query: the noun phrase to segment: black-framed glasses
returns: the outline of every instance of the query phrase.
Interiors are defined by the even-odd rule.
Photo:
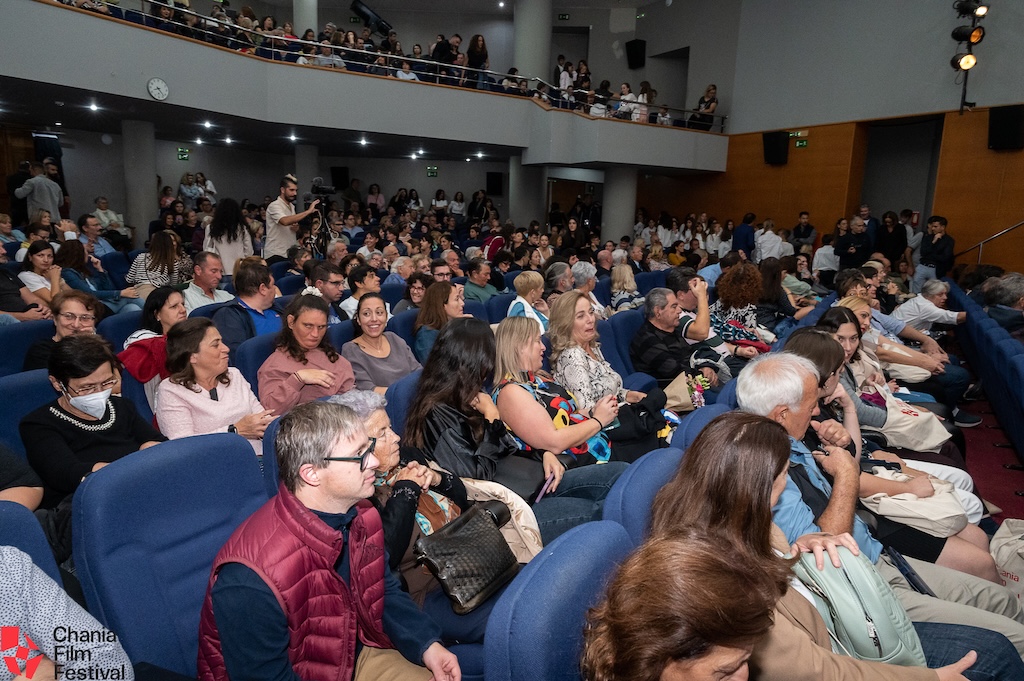
[[[358,457],[324,457],[324,462],[329,462],[333,461],[340,462],[360,462],[360,471],[365,471],[369,466],[369,461],[374,453],[378,438],[370,437],[368,446]]]

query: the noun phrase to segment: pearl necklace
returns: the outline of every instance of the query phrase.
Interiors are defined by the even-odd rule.
[[[50,411],[56,416],[88,432],[95,432],[108,429],[113,426],[116,420],[116,412],[112,401],[108,400],[107,405],[109,412],[109,417],[105,423],[97,423],[93,424],[84,422],[68,414],[54,406],[50,406]]]

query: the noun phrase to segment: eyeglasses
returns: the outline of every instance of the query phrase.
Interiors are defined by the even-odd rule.
[[[439,279],[447,280],[452,278],[452,272],[436,272],[432,275],[436,280]]]
[[[326,457],[322,460],[326,462],[336,461],[337,462],[360,462],[360,471],[365,471],[369,466],[370,459],[374,453],[377,438],[371,437],[367,448],[358,457]]]
[[[91,314],[79,315],[69,312],[63,312],[58,315],[68,323],[73,323],[77,321],[84,324],[89,324],[95,322],[96,316]]]
[[[119,382],[119,377],[115,374],[113,377],[98,384],[88,384],[76,389],[69,385],[65,385],[66,390],[76,396],[80,396],[95,393],[112,388]]]

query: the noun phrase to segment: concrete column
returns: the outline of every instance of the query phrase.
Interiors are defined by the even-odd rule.
[[[127,224],[135,226],[134,248],[142,248],[147,238],[149,222],[153,219],[154,207],[154,193],[160,189],[156,185],[157,170],[155,144],[155,130],[153,122],[123,120],[121,127],[126,200],[125,217]],[[163,184],[172,186],[179,180],[175,178],[162,178]]]
[[[295,148],[295,166],[294,173],[299,181],[299,198],[305,192],[309,191],[313,178],[321,175],[319,168],[318,146],[298,144]],[[324,184],[330,184],[330,177],[324,177]],[[345,189],[340,186],[339,191]]]
[[[514,65],[522,77],[540,77],[546,82],[550,82],[553,70],[551,61],[552,7],[552,0],[516,0],[514,8]],[[530,88],[536,87],[536,82],[530,82]]]
[[[543,226],[546,220],[545,215],[546,190],[544,172],[543,167],[522,165],[522,156],[512,156],[509,161],[509,213],[517,227],[527,227],[532,220],[539,220]]]
[[[318,13],[317,0],[293,0],[293,30],[296,35],[301,37],[307,28],[312,28],[317,36],[322,28],[318,23]]]
[[[638,171],[632,167],[615,167],[606,169],[603,197],[602,226],[601,235],[603,240],[612,240],[617,241],[624,234],[631,234],[635,219]]]

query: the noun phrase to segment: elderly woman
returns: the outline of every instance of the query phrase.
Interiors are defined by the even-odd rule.
[[[506,316],[510,317],[517,316],[527,317],[535,320],[538,324],[542,334],[546,333],[549,321],[546,315],[548,309],[547,304],[542,297],[544,286],[544,279],[538,272],[528,271],[523,271],[514,278],[513,285],[517,295],[508,308]]]
[[[609,395],[614,396],[619,404],[618,419],[621,425],[607,432],[612,442],[612,459],[630,462],[659,446],[657,433],[666,425],[660,411],[666,404],[665,394],[658,388],[651,395],[624,389],[621,378],[601,354],[596,328],[597,320],[589,301],[581,291],[572,291],[561,296],[552,307],[549,335],[552,345],[551,360],[554,378],[575,399],[580,411],[593,409],[602,398]]]
[[[456,518],[470,507],[466,488],[460,478],[448,472],[431,469],[420,452],[412,448],[399,449],[400,438],[391,427],[391,422],[385,409],[387,402],[382,395],[370,391],[354,390],[344,395],[332,397],[329,401],[350,407],[364,423],[368,435],[375,443],[374,453],[380,463],[376,471],[375,494],[371,500],[380,512],[391,569],[400,574],[403,584],[414,600],[441,626],[443,639],[464,642],[482,642],[488,616],[497,598],[497,594],[467,615],[458,615],[453,612],[450,601],[435,578],[416,559],[414,548],[417,540],[432,533]]]
[[[59,341],[65,337],[82,334],[94,334],[97,314],[101,304],[95,297],[80,291],[71,290],[55,295],[50,304],[56,331],[52,337],[38,340],[29,347],[24,360],[22,371],[47,368],[50,356]]]
[[[262,405],[280,415],[295,406],[328,396],[346,392],[354,387],[355,381],[352,367],[348,360],[340,356],[327,338],[328,303],[319,295],[303,294],[295,297],[285,310],[282,328],[275,343],[276,349],[258,370],[257,378]]]
[[[417,360],[424,364],[440,332],[449,321],[464,316],[464,303],[462,287],[443,281],[430,286],[424,296],[414,329],[414,343],[413,350]]]
[[[124,349],[118,356],[126,371],[135,379],[143,384],[148,401],[155,414],[159,384],[170,375],[166,366],[166,336],[170,328],[186,319],[187,315],[182,294],[172,287],[166,286],[155,289],[146,300],[142,316],[142,328],[132,333],[124,342]]]
[[[595,315],[600,319],[607,319],[607,312],[604,305],[599,302],[594,294],[597,282],[596,275],[597,271],[595,266],[589,262],[581,261],[577,261],[571,268],[573,276],[575,282],[576,290],[584,294],[590,302]]]
[[[394,314],[410,309],[418,309],[422,303],[424,296],[428,287],[434,283],[433,277],[420,271],[416,271],[408,277],[404,294],[402,299],[395,306],[393,310]]]
[[[360,390],[371,390],[383,394],[391,384],[421,368],[421,364],[403,339],[396,334],[385,330],[388,317],[385,302],[378,292],[363,294],[359,301],[354,319],[358,335],[351,341],[342,345],[341,354],[351,365],[355,380],[355,386]]]
[[[172,439],[217,432],[237,433],[248,440],[257,456],[262,456],[262,437],[267,426],[274,417],[272,410],[264,409],[238,369],[228,366],[229,349],[222,341],[220,333],[209,318],[198,317],[185,320],[171,328],[167,336],[167,368],[171,375],[159,385],[156,417],[163,433]]]
[[[611,287],[612,295],[610,308],[615,312],[638,308],[644,306],[644,296],[639,294],[632,268],[624,263],[612,267],[611,280]]]
[[[573,412],[572,424],[558,430],[542,406],[534,402],[522,417],[519,430],[529,429],[533,448],[522,447],[510,436],[491,396],[482,391],[495,372],[495,336],[485,322],[470,318],[451,321],[442,331],[420,379],[416,397],[408,415],[405,434],[409,444],[422,450],[426,457],[458,476],[501,482],[531,503],[545,544],[572,527],[597,516],[607,491],[626,465],[617,461],[600,466],[584,465],[608,458],[606,439],[593,456],[585,444],[599,432],[595,421]],[[536,323],[523,317],[509,317],[502,324],[517,327],[519,336],[530,339],[527,352],[536,357],[538,368],[543,346]],[[596,409],[596,416],[610,422],[614,412],[614,398],[608,398]],[[533,435],[556,436],[552,448],[542,448]]]
[[[20,435],[25,444],[28,461],[45,484],[41,508],[52,508],[74,492],[85,477],[116,460],[167,439],[139,416],[130,401],[111,395],[119,383],[116,358],[107,341],[93,334],[79,334],[63,337],[54,347],[48,362],[49,380],[61,397],[26,416],[20,423]]]

